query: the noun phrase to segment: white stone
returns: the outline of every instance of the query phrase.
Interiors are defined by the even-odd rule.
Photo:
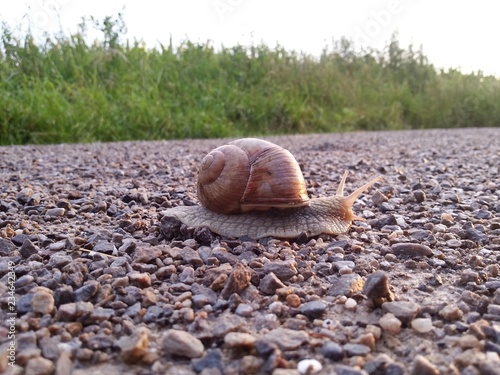
[[[425,333],[430,332],[433,328],[432,320],[428,318],[415,318],[411,323],[412,328],[416,331],[420,333]]]
[[[300,361],[297,365],[297,369],[300,374],[314,374],[322,370],[322,365],[318,360],[314,359],[305,359]]]
[[[401,321],[392,314],[391,313],[387,313],[379,319],[379,324],[383,331],[391,334],[394,335],[399,333],[401,329]]]
[[[350,298],[348,298],[345,303],[345,308],[351,310],[352,310],[356,309],[357,303],[354,299]]]

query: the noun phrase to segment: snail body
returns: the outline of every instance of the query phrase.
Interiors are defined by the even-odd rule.
[[[335,196],[308,199],[303,176],[295,159],[288,151],[267,141],[251,138],[245,138],[213,150],[202,160],[198,180],[198,197],[203,206],[179,206],[165,211],[165,216],[175,217],[189,227],[207,227],[212,231],[221,235],[231,237],[240,237],[245,235],[255,239],[271,236],[281,238],[295,238],[304,233],[310,236],[322,234],[338,234],[348,232],[353,220],[365,220],[352,213],[352,205],[361,194],[382,178],[377,177],[345,197],[343,193],[348,172],[344,172]],[[215,200],[211,194],[215,194]]]

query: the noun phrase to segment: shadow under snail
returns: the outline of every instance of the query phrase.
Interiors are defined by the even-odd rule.
[[[198,174],[197,193],[201,206],[178,206],[165,211],[164,215],[176,218],[189,227],[208,227],[212,232],[229,237],[240,237],[245,235],[254,239],[266,237],[289,238],[296,238],[303,233],[312,236],[323,234],[339,234],[347,232],[354,220],[365,220],[353,214],[352,205],[361,194],[382,179],[377,177],[359,188],[345,198],[343,192],[348,172],[344,173],[335,196],[310,199],[307,194],[305,182],[298,163],[290,152],[270,142],[254,138],[243,138],[213,150],[203,158]]]

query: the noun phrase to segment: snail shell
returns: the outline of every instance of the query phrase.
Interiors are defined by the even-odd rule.
[[[305,182],[299,166],[296,160],[290,152],[270,142],[254,138],[244,138],[214,149],[203,158],[199,171],[197,187],[197,193],[200,203],[211,211],[226,214],[242,213],[254,210],[267,210],[273,208],[285,208],[305,206],[309,203]]]
[[[340,181],[336,194],[332,196],[309,199],[307,195],[303,176],[295,159],[289,152],[278,146],[263,140],[248,138],[235,141],[211,151],[202,161],[198,181],[198,197],[203,206],[178,206],[165,211],[162,221],[168,222],[172,217],[190,227],[207,227],[212,231],[221,235],[231,237],[248,236],[255,239],[271,236],[281,238],[296,238],[302,234],[313,236],[321,234],[338,234],[347,232],[354,220],[365,220],[353,213],[352,206],[358,197],[381,179],[377,177],[366,183],[347,196],[344,196],[344,187],[349,173],[345,172]]]

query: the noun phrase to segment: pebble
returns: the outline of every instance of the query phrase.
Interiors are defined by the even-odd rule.
[[[379,320],[379,324],[383,331],[386,332],[390,333],[391,335],[395,335],[399,333],[401,329],[402,322],[392,314],[390,313],[385,313]]]
[[[453,321],[459,320],[463,317],[463,312],[456,306],[450,305],[448,305],[439,311],[439,315],[444,319],[446,320]]]
[[[366,346],[367,345],[353,343],[349,343],[344,345],[343,344],[343,349],[346,355],[350,357],[357,356],[364,356],[371,352],[371,351],[370,347]]]
[[[345,355],[344,350],[341,345],[335,342],[331,341],[326,341],[323,345],[321,349],[321,352],[323,356],[330,359],[334,361],[340,361]]]
[[[411,321],[411,325],[414,330],[420,333],[426,333],[430,332],[433,328],[432,320],[428,318],[416,318]]]
[[[317,360],[315,359],[305,359],[300,361],[299,361],[297,365],[297,371],[301,374],[309,375],[310,374],[314,374],[320,372],[323,368],[322,364]]]
[[[382,304],[382,309],[387,313],[391,313],[403,323],[403,325],[408,325],[416,316],[420,312],[420,307],[417,303],[405,301],[394,301],[390,302],[386,302]]]
[[[47,218],[60,217],[64,216],[66,212],[67,211],[63,208],[55,207],[57,208],[52,208],[47,210],[45,214],[45,215]]]
[[[235,315],[236,314],[243,317],[251,317],[254,311],[253,307],[249,304],[244,303],[240,303],[237,307],[235,311]]]
[[[224,365],[222,359],[222,354],[221,350],[217,348],[218,349],[211,349],[207,350],[205,355],[200,359],[192,360],[192,366],[194,370],[198,373],[202,374],[213,375],[217,374],[221,375],[225,373]]]
[[[328,281],[329,281],[331,285],[328,291],[328,295],[333,296],[345,296],[349,297],[361,292],[364,284],[363,279],[356,272],[351,274],[345,274],[340,276],[334,276],[328,277]]]
[[[428,257],[432,256],[432,250],[428,246],[416,243],[396,243],[391,246],[391,250],[393,254],[401,258],[406,259],[412,259],[422,257]]]
[[[304,331],[297,331],[285,328],[277,328],[272,330],[263,336],[261,340],[264,340],[276,344],[282,351],[294,350],[300,347],[304,343],[308,340],[308,334]]]
[[[376,271],[368,276],[362,290],[362,292],[366,297],[371,299],[376,306],[380,306],[383,302],[388,301],[393,301],[395,298],[395,296],[391,290],[387,273],[383,271]]]
[[[307,302],[302,304],[299,309],[300,313],[306,316],[311,320],[320,318],[326,310],[327,306],[325,303],[319,300],[315,300],[317,301],[313,301]]]
[[[73,371],[73,367],[70,352],[66,351],[62,351],[55,364],[55,374],[58,375],[72,375]]]
[[[224,337],[224,341],[225,345],[231,348],[236,348],[240,347],[247,348],[253,348],[255,343],[256,339],[253,335],[247,333],[239,332],[228,332]]]
[[[356,300],[352,299],[353,298],[348,298],[345,303],[344,306],[345,304],[346,309],[351,310],[352,310],[356,309],[357,304]]]
[[[39,253],[40,249],[36,246],[33,243],[30,239],[25,239],[22,244],[21,249],[20,247],[19,252],[22,257],[27,259],[31,256]]]
[[[275,272],[270,272],[261,279],[259,286],[259,290],[263,293],[268,295],[272,295],[275,294],[276,290],[285,287],[285,286],[281,280],[273,273]]]
[[[31,290],[33,296],[31,302],[31,311],[35,313],[43,314],[49,314],[53,311],[55,306],[54,299],[52,291],[46,288],[38,287]]]
[[[283,282],[287,281],[294,276],[296,276],[298,273],[295,262],[291,260],[287,260],[283,261],[277,261],[269,262],[264,265],[264,271],[266,274],[271,272],[275,274],[277,278]]]
[[[41,357],[36,357],[28,360],[25,368],[24,375],[51,375],[55,368],[53,363],[51,360]]]
[[[301,304],[301,300],[299,296],[297,294],[293,293],[286,296],[286,300],[289,306],[296,308],[300,306]]]
[[[414,360],[413,363],[413,367],[410,373],[410,375],[439,375],[439,370],[425,357],[421,355],[417,355]]]
[[[146,288],[151,286],[152,284],[151,278],[149,274],[147,273],[132,273],[128,275],[131,284],[140,288]]]
[[[145,356],[148,351],[149,345],[149,330],[143,328],[139,328],[130,336],[123,336],[117,341],[117,345],[121,351],[121,357],[124,362],[129,363],[136,363],[140,361]]]
[[[173,329],[169,329],[164,333],[162,343],[162,347],[164,351],[168,354],[180,356],[190,358],[198,358],[202,356],[205,350],[205,349],[201,341],[187,332]]]
[[[250,285],[251,277],[251,271],[244,265],[238,262],[233,268],[233,270],[229,276],[221,293],[221,298],[228,299],[233,293],[240,294],[242,293],[244,289]]]
[[[413,193],[414,196],[417,202],[420,203],[424,202],[426,199],[426,195],[424,191],[420,190],[415,190]]]

